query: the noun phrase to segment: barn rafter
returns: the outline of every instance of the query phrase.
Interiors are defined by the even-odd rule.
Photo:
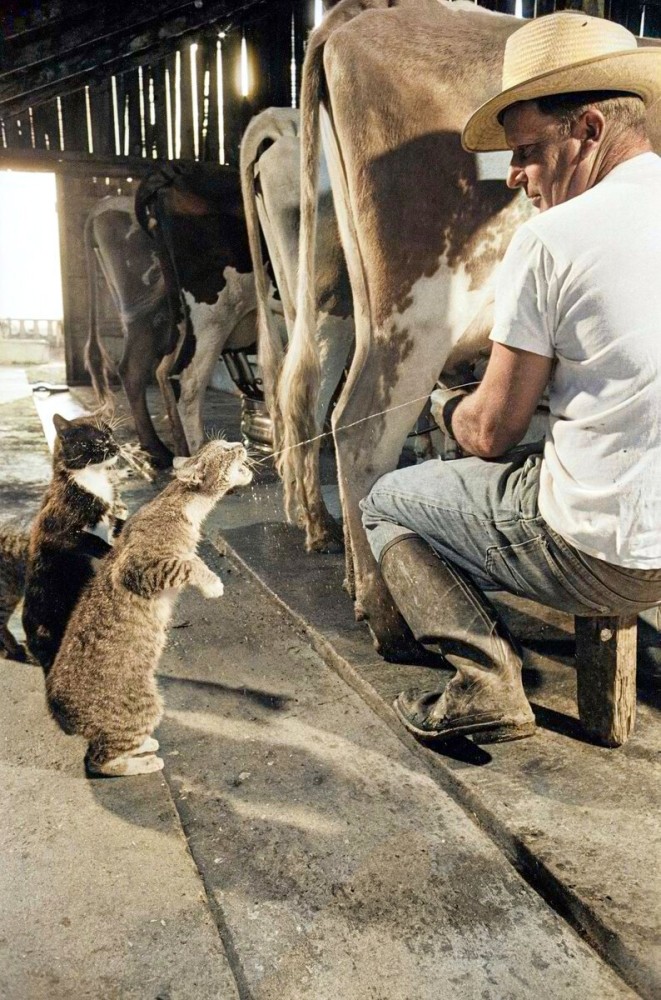
[[[165,57],[177,44],[203,30],[218,26],[228,30],[236,19],[252,10],[266,7],[268,0],[246,0],[238,4],[223,0],[145,0],[138,9],[132,4],[134,19],[129,23],[120,15],[124,4],[118,4],[116,12],[109,18],[107,8],[86,8],[87,16],[79,12],[80,21],[71,26],[68,14],[61,19],[62,34],[53,35],[55,21],[8,36],[2,59],[0,77],[0,115],[4,118],[25,114],[29,107],[35,107],[54,98],[102,81],[110,75],[125,72],[148,61],[156,62]],[[47,42],[34,39],[34,33],[50,36]],[[39,57],[28,61],[38,53]]]

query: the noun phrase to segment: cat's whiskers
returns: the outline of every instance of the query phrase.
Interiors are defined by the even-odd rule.
[[[113,433],[117,429],[127,426],[129,422],[127,414],[120,414],[115,416],[113,415],[107,423]]]
[[[205,436],[208,441],[215,440],[222,441],[226,440],[226,435],[222,428],[216,428],[210,427],[209,429],[205,428]]]
[[[137,445],[131,444],[124,444],[119,446],[119,455],[128,466],[135,472],[143,478],[150,482],[154,480],[155,476],[149,462],[148,458]]]

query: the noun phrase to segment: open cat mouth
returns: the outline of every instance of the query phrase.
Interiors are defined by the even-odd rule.
[[[248,463],[247,456],[244,450],[243,455],[239,455],[234,465],[232,477],[236,486],[241,486],[249,484],[253,478],[253,472]]]

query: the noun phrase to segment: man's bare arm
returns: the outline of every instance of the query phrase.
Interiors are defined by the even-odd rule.
[[[452,419],[452,431],[463,452],[485,458],[494,458],[500,456],[519,442],[526,431],[551,374],[553,359],[526,351],[494,343],[484,378],[477,390],[465,398],[455,409]]]

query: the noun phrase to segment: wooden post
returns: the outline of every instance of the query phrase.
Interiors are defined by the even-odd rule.
[[[575,617],[578,710],[580,719],[590,736],[602,745],[612,747],[621,745],[626,742],[634,728],[636,708],[636,655],[637,619],[612,617]]]

